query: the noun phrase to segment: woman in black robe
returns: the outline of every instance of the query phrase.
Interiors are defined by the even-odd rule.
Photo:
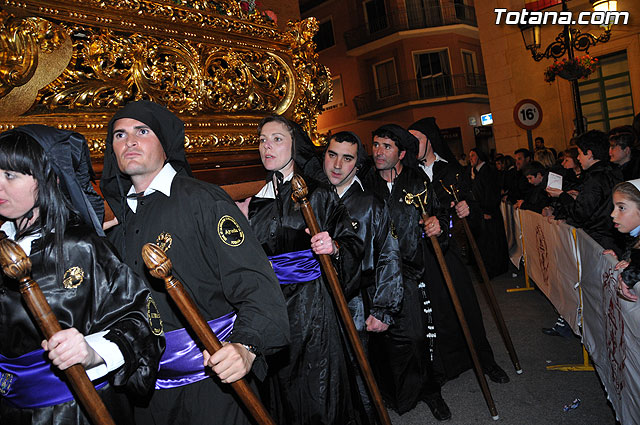
[[[98,229],[85,226],[81,217],[96,216],[87,197],[82,194],[68,155],[64,153],[56,158],[61,151],[46,142],[60,136],[58,130],[42,126],[36,127],[16,128],[0,135],[0,214],[6,220],[1,229],[24,249],[32,264],[31,276],[38,284],[63,329],[45,341],[21,299],[16,281],[3,275],[0,284],[0,367],[2,386],[0,401],[0,416],[2,424],[90,424],[60,371],[78,363],[84,367],[115,422],[119,424],[133,423],[132,411],[127,395],[138,396],[148,393],[153,387],[160,357],[165,345],[161,320],[152,315],[155,304],[146,286],[117,256],[105,239],[97,235]],[[69,204],[63,193],[71,193],[74,206]]]
[[[248,218],[257,238],[270,258],[280,281],[289,314],[291,337],[290,348],[269,358],[270,371],[265,383],[264,399],[277,424],[307,424],[346,425],[366,422],[356,385],[354,373],[336,312],[316,258],[317,254],[330,254],[343,287],[357,285],[358,272],[362,256],[362,243],[357,236],[347,212],[335,192],[325,185],[303,174],[306,170],[322,170],[314,155],[313,143],[298,129],[281,115],[264,118],[259,127],[261,160],[268,171],[267,185],[249,201]],[[303,175],[309,191],[308,198],[323,232],[312,237],[305,231],[307,227],[299,207],[291,198],[291,182],[296,166]]]
[[[440,131],[433,117],[428,117],[420,120],[410,126],[409,131],[420,141],[420,150],[418,154],[422,169],[434,183],[435,193],[441,206],[446,210],[449,223],[453,223],[455,210],[459,209],[463,214],[479,207],[472,199],[470,181],[446,144],[441,138]],[[433,307],[433,317],[438,336],[436,340],[434,358],[435,368],[444,375],[440,378],[444,381],[453,379],[463,372],[473,367],[471,356],[450,295],[442,274],[432,272],[441,269],[432,250],[425,250],[425,273],[423,279],[428,283]],[[484,328],[481,311],[469,273],[460,256],[455,238],[450,236],[453,228],[449,228],[448,248],[444,250],[445,260],[467,321],[480,362],[484,370],[494,382],[503,383],[509,382],[509,378],[496,362]],[[449,207],[455,201],[453,195],[444,188],[450,189],[453,184],[459,190],[457,198],[461,201],[456,209]]]

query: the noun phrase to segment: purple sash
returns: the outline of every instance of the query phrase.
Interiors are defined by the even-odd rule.
[[[0,355],[0,396],[19,408],[37,408],[55,405],[71,401],[74,397],[60,371],[52,365],[46,356],[44,350],[40,349],[25,354],[16,358],[8,358]],[[104,380],[95,385],[96,389],[100,389],[106,385],[108,381]]]
[[[320,264],[313,254],[311,249],[301,251],[291,252],[268,257],[277,276],[280,284],[289,284],[307,282],[317,279],[321,276],[321,271]]]
[[[203,365],[203,358],[202,351],[186,330],[182,329],[166,332],[166,349],[161,359],[155,389],[169,389],[197,382],[209,377],[207,370]],[[225,315],[207,322],[220,341],[228,337],[232,330],[236,317],[234,311]]]

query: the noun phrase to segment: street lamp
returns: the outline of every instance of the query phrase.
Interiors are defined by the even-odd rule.
[[[543,52],[539,50],[541,45],[541,24],[526,24],[520,26],[524,43],[535,61],[552,58],[557,59],[567,54],[569,60],[574,60],[576,51],[581,51],[588,54],[588,50],[591,46],[609,41],[611,33],[611,19],[607,19],[606,23],[602,25],[606,30],[597,37],[589,33],[583,33],[575,28],[571,28],[569,24],[564,25],[563,31],[558,34],[554,41],[547,46]],[[570,79],[576,120],[576,130],[578,135],[585,131],[577,78]],[[617,0],[591,0],[593,11],[605,13],[612,12],[617,11]],[[562,12],[568,12],[567,0],[562,0]]]

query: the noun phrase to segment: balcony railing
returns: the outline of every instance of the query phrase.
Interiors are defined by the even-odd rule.
[[[414,7],[398,9],[377,18],[371,19],[364,25],[344,32],[345,41],[348,49],[352,49],[400,31],[458,24],[467,24],[473,26],[477,26],[475,10],[472,6],[457,4],[447,4],[437,7]]]
[[[469,94],[488,94],[486,80],[484,74],[457,74],[455,75],[445,75],[405,81],[356,96],[354,100],[358,116],[408,102],[429,99],[448,97]]]

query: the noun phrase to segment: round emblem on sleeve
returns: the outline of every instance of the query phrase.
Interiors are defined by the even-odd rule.
[[[228,215],[224,215],[226,216],[221,217],[218,223],[217,230],[218,228],[218,234],[221,240],[226,244],[230,246],[234,247],[238,246],[242,244],[244,240],[244,233],[235,219]]]
[[[147,301],[147,311],[148,319],[151,330],[154,335],[158,336],[162,335],[163,331],[163,323],[159,311],[155,302],[149,294]]]

